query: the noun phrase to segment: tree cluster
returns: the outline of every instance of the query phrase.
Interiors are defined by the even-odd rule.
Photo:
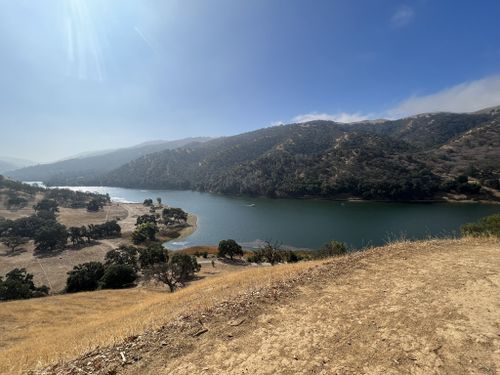
[[[266,241],[263,246],[253,252],[247,259],[247,262],[258,263],[266,262],[272,265],[279,263],[294,263],[304,259],[302,255],[295,251],[284,249],[280,243],[274,242]]]
[[[82,291],[90,291],[100,289],[115,289],[129,286],[136,280],[140,273],[147,278],[156,280],[166,284],[172,292],[179,286],[192,279],[200,267],[195,258],[185,254],[177,253],[171,254],[159,244],[153,244],[145,248],[138,248],[131,246],[121,246],[117,249],[109,251],[106,255],[104,263],[98,262],[91,262],[77,265],[68,275],[66,291],[70,293]]]
[[[102,224],[91,224],[87,226],[77,227],[70,227],[68,231],[69,238],[73,245],[82,245],[86,243],[90,243],[94,240],[102,239],[107,238],[115,238],[121,236],[121,228],[115,219]]]
[[[48,287],[43,285],[38,287],[33,283],[33,275],[26,272],[26,269],[16,268],[6,274],[4,278],[0,276],[0,301],[4,301],[22,299],[26,299],[40,297],[48,295],[49,291]]]

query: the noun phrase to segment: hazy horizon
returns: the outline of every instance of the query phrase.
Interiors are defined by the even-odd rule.
[[[271,1],[234,2],[229,0],[204,1],[76,0],[49,0],[39,3],[23,0],[2,1],[0,16],[0,79],[3,89],[0,97],[1,155],[43,163],[63,159],[80,153],[127,147],[157,139],[171,140],[199,136],[228,136],[276,124],[321,119],[347,122],[386,117],[391,118],[436,111],[469,112],[500,104],[500,32],[497,20],[500,5],[497,1],[446,3],[422,0],[374,2],[320,1],[313,3],[295,0],[287,2]]]

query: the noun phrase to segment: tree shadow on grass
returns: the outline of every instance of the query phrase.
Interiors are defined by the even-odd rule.
[[[5,251],[5,252],[0,254],[0,256],[11,257],[19,256],[20,255],[27,252],[28,250],[24,248],[20,248],[13,251]]]
[[[249,266],[250,264],[245,260],[241,258],[235,258],[231,260],[232,259],[226,258],[220,258],[219,256],[218,261],[220,262],[228,265],[241,266]]]

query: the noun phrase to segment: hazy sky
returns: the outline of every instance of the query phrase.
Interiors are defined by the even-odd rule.
[[[422,0],[416,1],[362,0],[301,0],[0,0],[0,155],[47,161],[90,150],[114,148],[154,139],[174,139],[190,136],[230,135],[279,123],[324,118],[348,122],[365,118],[392,117],[437,110],[470,111],[500,103],[500,0]]]

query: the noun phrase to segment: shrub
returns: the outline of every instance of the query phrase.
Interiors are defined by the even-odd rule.
[[[66,292],[71,293],[82,291],[92,291],[98,288],[100,279],[104,276],[105,268],[103,264],[99,262],[89,262],[87,263],[81,264],[74,267],[72,271],[68,272],[68,276],[66,284]]]
[[[261,257],[257,253],[253,253],[246,258],[247,262],[254,263],[261,263],[262,261]]]
[[[294,263],[298,262],[303,259],[295,252],[293,251],[287,251],[285,254],[285,259],[287,263]]]
[[[500,214],[495,214],[480,219],[478,222],[466,224],[461,227],[461,231],[462,235],[467,236],[475,236],[473,237],[482,236],[489,236],[487,235],[496,236],[500,236]]]
[[[316,256],[318,258],[324,258],[342,255],[347,253],[349,251],[348,250],[345,244],[341,242],[335,241],[331,241],[324,245],[317,251]]]
[[[106,268],[102,277],[100,280],[100,286],[104,289],[116,289],[123,288],[130,285],[136,280],[136,272],[132,266],[125,264],[111,264]]]

